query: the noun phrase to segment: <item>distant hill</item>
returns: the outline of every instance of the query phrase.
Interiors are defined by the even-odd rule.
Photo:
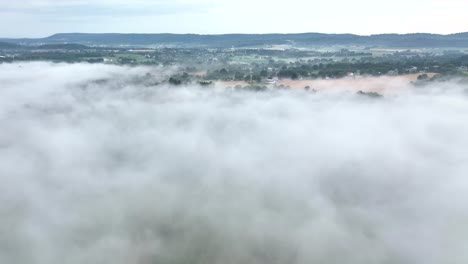
[[[133,46],[156,45],[191,47],[210,47],[214,48],[221,47],[241,47],[265,45],[272,45],[291,44],[301,46],[347,45],[357,45],[391,47],[413,48],[420,47],[468,47],[468,32],[446,35],[421,33],[411,34],[385,34],[364,36],[349,34],[331,34],[313,33],[291,34],[236,34],[214,35],[180,34],[128,34],[108,33],[100,34],[78,33],[66,33],[56,34],[45,38],[35,39],[0,39],[0,41],[4,42],[27,45],[63,44],[74,43],[91,46],[115,46],[122,45]]]
[[[0,50],[17,49],[32,50],[30,49],[39,50],[80,50],[93,49],[90,47],[85,45],[70,43],[72,44],[53,44],[31,45],[21,45],[10,42],[0,42]]]
[[[64,50],[79,50],[90,49],[90,47],[84,45],[78,44],[45,44],[37,47],[38,49],[55,50],[59,50],[57,49]]]
[[[21,46],[13,43],[1,42],[0,43],[0,49],[16,49],[21,48]]]

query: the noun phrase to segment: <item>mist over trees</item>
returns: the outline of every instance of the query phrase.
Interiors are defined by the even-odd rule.
[[[468,139],[468,53],[465,34],[443,35],[422,34],[358,36],[349,34],[229,35],[58,34],[44,39],[0,40],[0,263],[30,264],[173,263],[334,263],[366,264],[391,263],[467,263],[465,221],[468,166],[466,162]]]

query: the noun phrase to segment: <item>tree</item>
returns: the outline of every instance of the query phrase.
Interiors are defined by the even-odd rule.
[[[183,82],[180,80],[172,77],[169,79],[169,83],[173,85],[179,85]]]
[[[422,74],[423,75],[419,75],[417,78],[417,80],[421,80],[419,81],[424,80],[430,79],[428,78],[430,77],[426,74]]]

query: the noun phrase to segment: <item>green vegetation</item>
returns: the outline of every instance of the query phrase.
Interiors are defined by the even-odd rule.
[[[358,95],[365,96],[371,98],[379,98],[384,97],[380,94],[375,92],[368,92],[358,91],[357,93]]]
[[[36,61],[102,63],[128,65],[148,65],[171,66],[179,70],[166,81],[172,85],[179,85],[194,82],[204,86],[209,86],[215,81],[240,81],[252,84],[274,83],[276,79],[321,79],[363,76],[398,75],[407,74],[419,74],[416,86],[437,80],[446,76],[468,76],[468,50],[453,48],[426,48],[410,49],[358,46],[332,46],[312,48],[292,48],[287,45],[277,47],[271,46],[267,48],[193,48],[180,47],[172,48],[166,47],[147,49],[149,48],[94,47],[71,43],[61,44],[57,43],[40,45],[19,45],[11,43],[0,42],[0,63]],[[437,73],[436,77],[430,79],[428,73]]]

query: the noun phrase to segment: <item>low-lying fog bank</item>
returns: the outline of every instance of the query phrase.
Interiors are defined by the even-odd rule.
[[[153,86],[165,77],[164,69],[134,68],[101,65],[28,63],[30,64],[0,64],[0,263],[31,264],[80,263],[269,263],[340,263],[363,264],[387,263],[464,264],[468,262],[468,96],[463,88],[450,82],[431,87],[406,89],[401,93],[381,98],[371,98],[353,93],[309,92],[301,90],[283,90],[256,92],[215,88]]]

